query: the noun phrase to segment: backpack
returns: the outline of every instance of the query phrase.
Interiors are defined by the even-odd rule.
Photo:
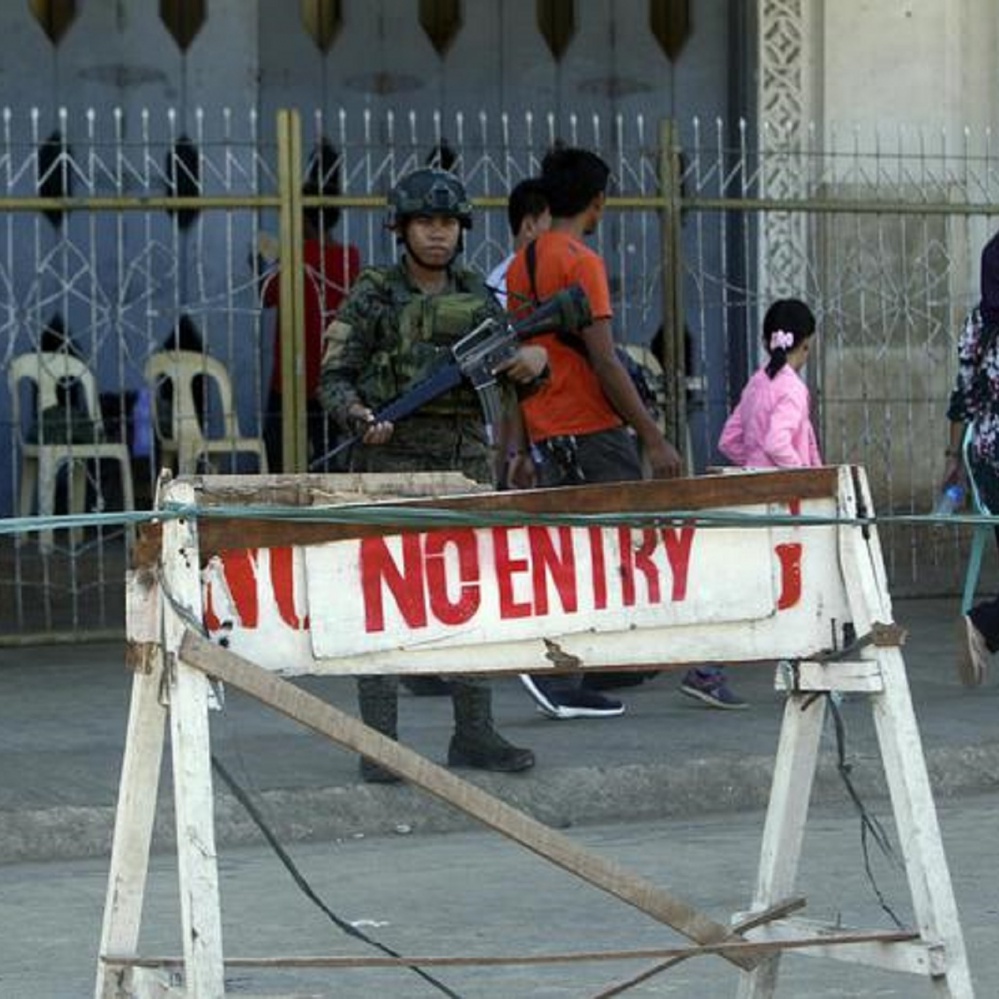
[[[655,388],[656,383],[661,381],[663,375],[657,373],[637,359],[622,345],[616,345],[615,350],[618,358],[627,371],[638,394],[646,409],[654,420],[659,423],[662,416],[660,397]]]

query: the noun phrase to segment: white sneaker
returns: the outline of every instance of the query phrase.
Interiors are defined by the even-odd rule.
[[[983,682],[991,655],[984,637],[972,621],[970,615],[964,614],[958,624],[958,646],[959,652],[957,664],[958,672],[962,684],[968,687],[975,687]]]

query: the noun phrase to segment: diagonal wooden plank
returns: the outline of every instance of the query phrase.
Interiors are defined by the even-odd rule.
[[[713,945],[722,942],[745,943],[740,937],[675,895],[584,849],[570,839],[407,748],[365,726],[362,722],[268,671],[188,630],[178,651],[182,661],[250,695],[279,712],[348,749],[360,753],[551,862],[669,926],[700,945]],[[752,968],[758,959],[751,955],[727,953],[720,956],[744,969]]]
[[[664,971],[676,966],[697,955],[697,950],[690,949],[684,953],[678,953],[624,980],[610,985],[591,998],[593,999],[611,999],[628,991]],[[802,896],[779,903],[759,912],[755,912],[749,917],[735,924],[731,929],[736,933],[741,933],[785,916],[805,906],[805,900]]]

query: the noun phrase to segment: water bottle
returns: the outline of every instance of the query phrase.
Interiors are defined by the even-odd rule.
[[[951,483],[942,490],[933,509],[933,515],[939,517],[949,517],[963,506],[965,495],[965,488],[959,483]]]

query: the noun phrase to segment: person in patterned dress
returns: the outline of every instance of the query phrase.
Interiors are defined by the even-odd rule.
[[[983,509],[999,514],[999,232],[986,244],[981,257],[981,302],[967,315],[958,344],[958,371],[947,414],[950,430],[944,486],[965,479],[964,443],[967,436],[967,467]],[[959,621],[959,644],[958,673],[966,686],[980,685],[986,674],[990,657],[999,650],[999,596],[977,604]]]

